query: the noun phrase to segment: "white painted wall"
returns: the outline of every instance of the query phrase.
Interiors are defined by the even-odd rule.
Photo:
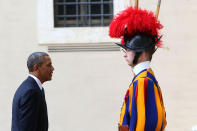
[[[117,125],[119,117],[119,113],[123,98],[132,77],[130,70],[123,58],[121,52],[72,52],[68,53],[50,53],[55,68],[53,80],[43,85],[45,89],[49,113],[50,131],[104,131],[112,131],[117,130]],[[197,65],[196,51],[197,47],[197,33],[195,33],[197,29],[197,0],[176,0],[167,1],[162,1],[161,10],[159,18],[164,26],[163,33],[164,35],[163,40],[164,44],[170,48],[170,50],[159,49],[153,58],[152,65],[163,92],[164,100],[166,107],[168,124],[167,131],[181,131],[192,130],[192,126],[197,125],[197,99],[196,95],[197,89],[196,83],[197,73],[196,69]],[[27,77],[26,59],[31,52],[36,51],[47,51],[45,46],[39,46],[40,41],[38,13],[38,1],[29,1],[23,0],[19,1],[13,0],[0,1],[0,68],[0,130],[5,131],[10,130],[11,120],[11,111],[12,99],[15,91],[19,84]],[[152,10],[155,10],[156,0],[149,1],[141,0],[139,4]]]

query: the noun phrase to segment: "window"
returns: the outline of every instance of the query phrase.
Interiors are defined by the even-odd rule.
[[[75,19],[75,21],[73,20],[63,22],[67,19],[67,18],[61,10],[65,10],[67,5],[64,5],[71,1],[71,0],[67,1],[65,0],[38,0],[38,9],[37,13],[38,19],[38,43],[41,45],[67,45],[74,45],[74,46],[83,44],[87,44],[91,45],[98,44],[96,45],[103,43],[114,44],[114,42],[119,42],[119,40],[117,39],[112,39],[108,36],[108,32],[109,28],[108,26],[111,20],[112,19],[107,19],[106,13],[107,14],[111,14],[111,16],[126,8],[127,3],[131,1],[129,0],[124,0],[124,2],[121,0],[89,0],[89,4],[86,0],[84,3],[88,3],[88,7],[88,8],[92,6],[92,10],[97,5],[99,5],[99,7],[103,6],[103,8],[102,12],[98,9],[97,13],[101,13],[99,14],[95,14],[100,16],[100,20],[101,21],[103,16],[103,26],[99,25],[96,26],[96,21],[97,23],[99,20],[91,21],[95,19],[90,19],[90,21],[93,25],[84,25],[82,24],[79,26],[76,25],[77,22],[74,24],[70,22],[74,21],[74,22],[78,19],[78,23],[85,23],[80,21],[84,20],[79,17],[84,15],[78,13],[78,17],[76,17],[77,16],[76,12],[71,9],[71,11],[69,10],[70,15],[74,13]],[[73,8],[78,6],[79,9],[83,2],[80,0],[71,3],[75,6]],[[100,2],[100,4],[96,4],[93,2]],[[89,19],[85,20],[86,24]],[[95,8],[94,10],[94,14],[96,12]],[[91,14],[90,12],[90,17],[87,18],[91,18]],[[57,5],[60,4],[61,2],[61,5]],[[102,22],[99,23],[102,24]],[[107,26],[104,25],[106,24]]]
[[[97,27],[108,26],[113,16],[113,0],[54,0],[54,26],[57,27]]]

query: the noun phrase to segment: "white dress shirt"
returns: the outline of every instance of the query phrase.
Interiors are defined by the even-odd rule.
[[[29,76],[33,78],[36,82],[38,85],[41,91],[42,89],[42,84],[38,78],[33,75],[29,74]]]
[[[142,62],[136,65],[133,69],[134,74],[137,75],[142,71],[146,69],[149,69],[150,67],[150,61],[144,61],[146,62]]]

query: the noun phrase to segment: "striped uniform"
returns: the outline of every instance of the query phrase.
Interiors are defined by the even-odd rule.
[[[151,69],[151,68],[142,71],[137,75],[134,78],[125,96],[124,102],[121,110],[120,119],[120,125],[128,125],[130,131],[163,131],[167,123],[166,121],[166,117],[165,110],[162,97],[162,94],[159,86]]]

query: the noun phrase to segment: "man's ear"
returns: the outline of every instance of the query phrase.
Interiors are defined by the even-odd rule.
[[[37,71],[39,66],[36,64],[33,66],[33,71]]]

